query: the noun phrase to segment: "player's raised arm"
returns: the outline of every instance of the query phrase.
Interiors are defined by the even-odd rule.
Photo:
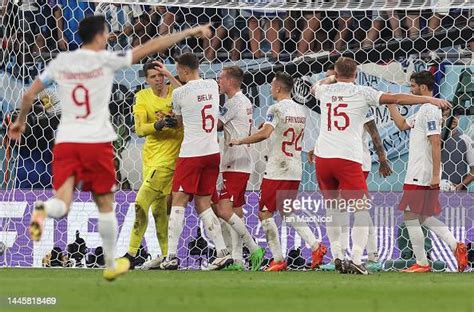
[[[35,99],[38,95],[45,87],[43,83],[40,79],[36,79],[33,83],[26,91],[22,98],[19,114],[15,121],[9,128],[8,133],[10,138],[14,140],[20,139],[21,135],[26,129],[26,118],[31,109]]]
[[[434,105],[440,108],[451,108],[452,106],[449,101],[428,96],[421,96],[406,94],[397,94],[383,93],[379,100],[381,104],[389,104],[408,105],[412,105],[429,103]]]
[[[412,127],[407,123],[407,122],[405,118],[401,115],[396,105],[394,104],[390,104],[386,106],[389,110],[391,117],[398,129],[403,130],[401,131],[408,130]]]
[[[164,51],[165,50],[188,37],[210,37],[211,33],[210,24],[195,27],[179,32],[169,35],[153,39],[140,46],[137,47],[132,50],[132,63],[136,63],[145,57],[149,55]]]

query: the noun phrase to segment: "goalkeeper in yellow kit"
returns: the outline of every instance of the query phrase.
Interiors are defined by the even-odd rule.
[[[128,253],[125,255],[132,263],[136,255],[148,225],[148,214],[150,207],[155,221],[157,238],[163,255],[167,255],[167,248],[168,216],[167,211],[168,201],[171,191],[171,185],[176,161],[183,138],[183,129],[177,127],[177,121],[172,114],[172,90],[182,84],[168,71],[162,63],[156,61],[146,63],[143,68],[149,88],[143,89],[137,93],[133,110],[135,121],[135,131],[138,136],[147,138],[143,147],[143,182],[137,194],[135,209],[135,220],[131,234]],[[161,261],[159,257],[145,263],[142,268],[147,269],[158,268]],[[164,82],[166,78],[170,81],[169,85]]]

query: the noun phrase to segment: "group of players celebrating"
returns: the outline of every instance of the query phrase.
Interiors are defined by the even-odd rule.
[[[134,109],[136,134],[146,137],[143,153],[143,181],[136,198],[136,214],[127,255],[116,259],[115,248],[118,227],[113,205],[116,177],[112,144],[116,136],[111,124],[108,106],[115,72],[138,62],[145,57],[165,50],[189,36],[211,36],[210,26],[206,25],[152,40],[130,51],[116,53],[105,51],[109,29],[103,16],[92,16],[80,21],[79,33],[84,43],[79,50],[58,54],[24,94],[19,116],[9,129],[10,138],[19,140],[26,127],[26,117],[37,94],[53,83],[57,83],[62,110],[62,114],[54,149],[53,176],[54,197],[44,202],[36,202],[29,230],[32,240],[40,241],[45,217],[60,218],[66,215],[72,202],[74,187],[80,184],[83,191],[90,191],[99,210],[99,232],[103,242],[105,263],[104,278],[111,281],[130,270],[148,224],[148,213],[151,206],[156,225],[157,235],[164,257],[155,259],[145,264],[145,268],[179,269],[178,244],[184,227],[186,206],[191,199],[208,237],[216,248],[216,258],[208,265],[211,270],[228,269],[243,270],[243,244],[250,250],[250,270],[260,270],[266,252],[254,240],[243,219],[246,186],[252,169],[250,145],[268,139],[272,142],[262,183],[258,214],[273,259],[265,271],[281,271],[287,268],[273,214],[278,211],[284,213],[287,221],[312,250],[311,269],[321,266],[327,248],[305,223],[291,217],[293,213],[283,212],[277,194],[283,191],[297,192],[302,176],[301,149],[300,143],[308,116],[306,109],[292,100],[293,78],[284,72],[275,73],[271,86],[271,94],[275,102],[268,110],[264,124],[253,133],[252,103],[241,91],[244,72],[237,66],[224,67],[218,81],[200,78],[199,59],[189,52],[176,59],[177,79],[160,62],[148,62],[143,67],[149,87],[137,93]],[[405,220],[417,262],[406,272],[426,272],[430,269],[423,246],[424,238],[420,224],[429,228],[451,247],[457,259],[459,272],[467,267],[467,250],[463,243],[457,242],[445,224],[434,217],[440,212],[437,190],[440,180],[440,148],[441,110],[451,106],[447,101],[432,97],[433,78],[428,72],[413,74],[411,81],[413,95],[383,93],[368,87],[355,85],[357,65],[351,58],[341,57],[335,64],[335,74],[315,84],[312,91],[321,104],[321,128],[311,159],[316,162],[317,181],[325,199],[345,200],[368,198],[367,185],[362,167],[364,152],[364,126],[367,122],[371,106],[387,104],[393,119],[400,129],[412,131],[404,196],[400,208],[405,211]],[[326,226],[335,267],[341,272],[368,274],[361,257],[368,244],[371,221],[368,211],[364,207],[355,212],[351,234],[353,243],[350,260],[343,260],[347,244],[344,232],[346,212],[332,211],[334,224]],[[415,117],[404,119],[395,105],[422,104]],[[218,141],[218,131],[224,131],[224,149],[221,156]],[[223,186],[218,193],[215,188],[220,172],[223,179]],[[219,110],[219,94],[226,94],[227,100]],[[171,206],[169,218],[167,212],[170,198]]]

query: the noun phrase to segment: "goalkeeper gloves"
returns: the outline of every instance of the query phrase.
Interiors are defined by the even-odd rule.
[[[154,123],[154,127],[157,132],[160,132],[166,125],[165,119],[163,118],[159,120]]]
[[[168,116],[168,115],[154,123],[154,127],[157,132],[161,131],[164,127],[172,128],[176,128],[178,123],[176,118],[171,116]]]
[[[176,128],[178,124],[178,122],[176,118],[171,116],[167,115],[164,119],[166,127],[171,128]]]

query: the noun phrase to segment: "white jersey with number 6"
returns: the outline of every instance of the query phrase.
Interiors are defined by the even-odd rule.
[[[82,143],[101,143],[115,141],[117,137],[112,125],[109,107],[115,71],[132,65],[132,51],[122,52],[98,51],[79,49],[74,51],[61,53],[47,65],[45,70],[40,74],[39,78],[45,87],[57,82],[61,109],[61,121],[57,131],[56,144],[61,142]]]
[[[270,139],[271,139],[269,156],[264,176],[266,179],[292,181],[300,181],[302,174],[302,166],[301,157],[303,133],[306,120],[306,111],[305,107],[289,99],[285,99],[271,106],[267,112],[265,124],[271,125],[274,129]]]
[[[380,98],[383,93],[367,86],[356,85],[352,83],[338,82],[338,83],[327,85],[317,85],[315,88],[315,96],[321,103],[321,128],[315,149],[315,155],[322,158],[338,158],[363,163],[363,127],[365,122],[369,107],[379,105]]]
[[[215,80],[207,79],[199,79],[190,81],[173,91],[173,112],[177,115],[181,115],[183,120],[184,130],[184,138],[181,147],[179,157],[194,157],[210,155],[219,153],[219,147],[217,139],[217,125],[219,109],[219,94],[218,85]]]
[[[240,91],[231,98],[227,100],[221,109],[219,119],[224,125],[224,140],[225,142],[222,155],[221,168],[221,172],[238,172],[251,173],[251,162],[250,149],[248,145],[244,145],[229,147],[228,143],[231,139],[243,137],[250,135],[253,125],[253,109],[252,104],[248,98]]]

